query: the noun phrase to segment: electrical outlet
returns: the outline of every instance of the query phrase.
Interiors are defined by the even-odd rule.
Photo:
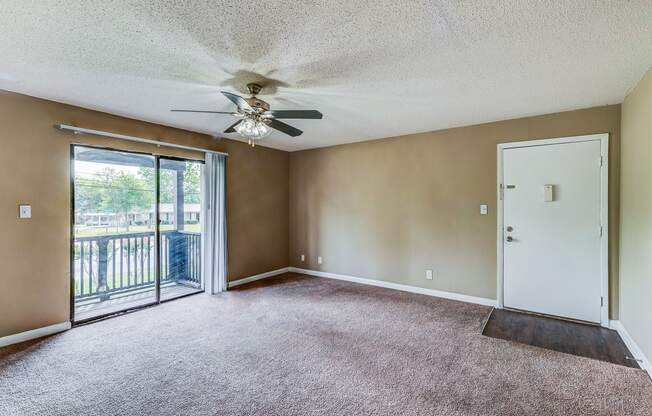
[[[322,257],[320,256],[318,256],[317,260],[318,264],[322,264]]]
[[[483,215],[487,215],[488,213],[488,205],[484,204],[480,205],[480,214]]]
[[[305,262],[305,255],[303,254],[301,254],[300,258],[301,262]]]
[[[429,269],[428,268],[425,272],[425,278],[428,280],[433,280],[433,270]]]

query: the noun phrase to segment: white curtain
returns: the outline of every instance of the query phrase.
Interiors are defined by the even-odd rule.
[[[206,293],[213,294],[225,291],[227,287],[226,274],[227,256],[226,201],[226,155],[211,153],[206,153],[202,185],[202,245],[203,265],[202,272]]]

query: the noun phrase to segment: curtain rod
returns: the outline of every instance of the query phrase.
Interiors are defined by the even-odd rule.
[[[228,156],[228,153],[210,150],[208,149],[182,145],[173,143],[163,142],[156,140],[137,137],[102,131],[96,130],[61,124],[57,124],[55,127],[63,131],[68,131],[77,134],[85,134],[131,141],[162,146],[209,153],[219,154]]]

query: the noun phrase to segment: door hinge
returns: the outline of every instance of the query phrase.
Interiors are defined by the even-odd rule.
[[[603,235],[603,228],[601,225],[599,228],[599,236],[602,237]]]
[[[605,157],[601,156],[599,158],[599,166],[602,167],[604,166],[604,158]]]
[[[499,199],[502,200],[504,199],[504,188],[503,184],[500,184],[499,195]]]
[[[604,297],[601,297],[601,307],[604,307]]]

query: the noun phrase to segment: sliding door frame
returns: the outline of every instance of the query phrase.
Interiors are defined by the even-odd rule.
[[[70,294],[69,303],[70,308],[69,315],[69,321],[74,324],[75,300],[75,263],[74,259],[75,249],[74,241],[75,237],[75,194],[74,190],[75,186],[75,161],[74,152],[76,145],[71,143],[70,148],[69,170],[70,202],[70,206],[69,255],[69,269],[70,273],[69,280],[69,296]]]
[[[80,143],[70,143],[70,238],[69,242],[70,246],[70,314],[70,321],[72,326],[77,326],[105,319],[158,305],[167,302],[205,292],[205,285],[203,281],[201,290],[166,300],[161,300],[161,289],[160,284],[161,280],[160,271],[161,252],[160,233],[160,159],[187,161],[199,163],[206,163],[201,160],[168,156],[139,151],[126,150],[104,146]],[[156,246],[155,253],[155,286],[156,296],[154,301],[115,312],[111,312],[80,320],[75,320],[75,262],[74,258],[75,242],[75,179],[75,147],[84,147],[88,148],[149,156],[154,157],[155,167],[155,218],[154,237]]]
[[[156,242],[155,265],[155,280],[156,304],[161,304],[160,275],[161,248],[160,235],[160,155],[154,155],[155,159],[155,228],[155,235],[154,237]]]
[[[154,155],[156,158],[156,186],[157,190],[156,199],[156,234],[158,239],[157,252],[158,259],[156,267],[160,269],[160,256],[163,254],[159,251],[162,246],[160,243],[160,211],[159,207],[160,203],[160,159],[197,163],[204,165],[205,161],[196,159],[159,155]],[[205,293],[206,289],[205,286],[205,282],[201,281],[201,290],[197,290],[197,292],[180,295],[170,299],[160,299],[160,282],[157,286],[158,296],[157,294],[158,304],[164,303],[186,297],[195,295],[199,293]],[[157,281],[160,280],[160,272],[157,270]],[[203,167],[201,173],[203,176]],[[203,258],[203,252],[202,254],[202,260]]]

